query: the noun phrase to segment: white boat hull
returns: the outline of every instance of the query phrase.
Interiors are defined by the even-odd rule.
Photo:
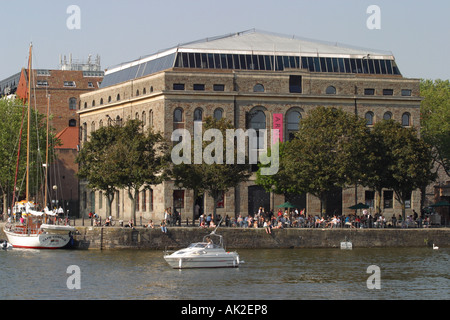
[[[35,249],[58,249],[62,248],[68,244],[71,239],[71,237],[68,233],[64,234],[47,234],[43,233],[39,234],[19,234],[4,230],[10,244],[12,244],[14,248]]]
[[[194,255],[193,254],[185,255],[174,253],[170,255],[165,255],[164,258],[171,267],[175,269],[203,268],[238,268],[240,263],[239,259],[239,255],[235,252],[230,252],[228,253],[210,253]]]

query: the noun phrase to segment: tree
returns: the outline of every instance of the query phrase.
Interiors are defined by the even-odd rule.
[[[317,107],[301,122],[299,130],[294,139],[286,145],[283,158],[281,160],[282,173],[289,178],[289,182],[296,193],[311,193],[320,199],[321,205],[321,213],[326,212],[326,196],[328,192],[354,184],[361,179],[362,160],[366,151],[366,142],[368,133],[365,120],[339,109],[333,108]]]
[[[22,101],[18,99],[0,99],[0,193],[9,197],[12,193],[16,179],[16,167],[17,169],[17,183],[16,187],[19,188],[19,194],[16,198],[25,193],[25,187],[21,184],[25,176],[26,167],[27,131],[27,114],[26,107]],[[36,200],[40,199],[40,193],[43,189],[45,180],[42,170],[42,165],[45,160],[45,154],[47,133],[46,126],[46,117],[32,108],[30,111],[31,115],[30,120],[30,163],[29,174],[30,196]],[[49,129],[49,163],[55,158],[54,147],[58,145],[59,143],[54,134],[54,130],[51,126]],[[12,201],[11,197],[7,202]]]
[[[213,215],[216,219],[217,204],[219,197],[230,189],[238,186],[238,184],[248,179],[250,175],[248,171],[248,165],[244,164],[232,163],[217,161],[219,158],[226,159],[226,131],[235,129],[231,122],[225,119],[218,120],[208,117],[204,121],[202,131],[202,136],[205,140],[205,134],[210,128],[215,135],[211,137],[213,141],[210,143],[204,140],[198,150],[192,148],[187,152],[192,152],[190,159],[193,159],[194,152],[201,152],[203,156],[201,163],[196,164],[191,162],[174,164],[172,168],[171,174],[176,184],[181,183],[187,188],[196,190],[196,192],[205,192],[214,199]],[[237,151],[234,147],[234,159],[236,160]],[[214,161],[205,161],[205,156]]]
[[[118,170],[117,164],[114,159],[111,147],[116,143],[121,128],[117,126],[108,126],[100,128],[91,134],[90,140],[85,142],[77,157],[76,162],[79,163],[79,170],[77,174],[79,178],[88,180],[88,188],[97,191],[103,191],[107,199],[107,216],[111,216],[112,204],[117,190],[118,182],[117,177],[114,173]]]
[[[131,210],[134,221],[136,221],[136,202],[140,189],[145,185],[157,185],[165,180],[165,166],[167,165],[168,147],[161,134],[153,132],[150,128],[147,132],[143,131],[142,121],[136,120],[129,120],[120,130],[115,144],[111,146],[111,157],[115,164],[116,170],[112,173],[116,175],[118,187],[127,189],[128,196],[132,204]]]
[[[424,99],[421,104],[421,135],[426,142],[433,146],[433,153],[435,161],[443,167],[448,176],[450,176],[450,80],[422,80],[420,84],[421,95]]]
[[[77,159],[80,164],[79,177],[88,180],[88,186],[94,190],[103,190],[108,200],[108,215],[111,215],[111,206],[116,190],[125,188],[132,203],[132,217],[136,222],[136,201],[139,190],[145,185],[157,185],[164,180],[163,170],[167,153],[167,147],[160,133],[155,133],[150,129],[144,133],[142,129],[142,122],[138,120],[128,120],[124,126],[110,126],[101,128],[91,134],[90,140],[84,144]]]
[[[385,166],[387,170],[383,175],[382,179],[385,188],[393,189],[397,200],[401,203],[403,217],[405,218],[405,207],[406,201],[410,198],[413,191],[425,186],[436,178],[436,174],[433,171],[433,160],[431,148],[424,140],[419,138],[417,132],[414,128],[403,128],[400,123],[390,120],[375,124],[372,134],[380,146],[382,162],[376,165],[378,167]]]

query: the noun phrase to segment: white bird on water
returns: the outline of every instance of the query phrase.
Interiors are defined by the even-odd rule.
[[[434,250],[438,250],[440,248],[436,246],[435,246],[434,242],[433,244],[433,248]]]

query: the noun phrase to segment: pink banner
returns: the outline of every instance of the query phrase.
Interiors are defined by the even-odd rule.
[[[273,132],[272,143],[273,144],[277,143],[278,142],[283,142],[283,114],[278,113],[274,114],[273,115],[273,129],[276,130],[278,129],[279,131],[278,137],[276,134],[276,132]]]

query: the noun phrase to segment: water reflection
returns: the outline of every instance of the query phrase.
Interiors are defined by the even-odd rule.
[[[136,299],[195,300],[199,299],[218,300],[260,299],[264,300],[335,299],[450,299],[450,280],[447,269],[449,264],[449,249],[443,248],[436,252],[428,248],[388,248],[360,249],[356,248],[350,251],[337,249],[252,250],[238,250],[245,263],[239,269],[208,269],[174,270],[167,265],[159,251],[70,251],[15,250],[0,253],[2,285],[0,291],[0,299]],[[71,265],[78,265],[81,271],[81,290],[68,290],[66,283],[69,276],[66,269]],[[366,283],[369,275],[366,270],[372,264],[381,268],[381,290],[368,290]]]

